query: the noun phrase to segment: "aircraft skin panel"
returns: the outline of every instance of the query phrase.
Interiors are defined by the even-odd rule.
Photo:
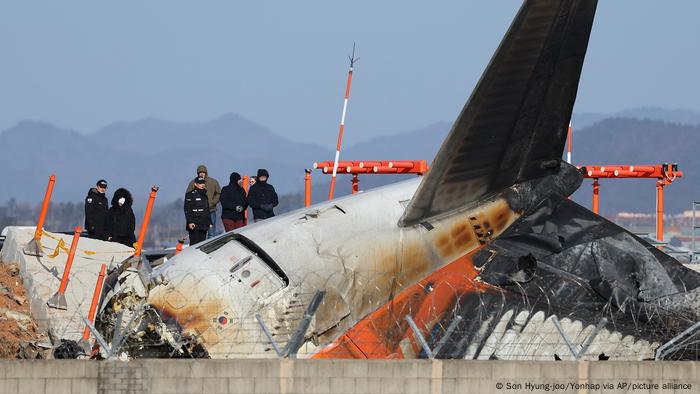
[[[164,283],[151,289],[144,301],[153,314],[143,313],[145,320],[159,315],[164,325],[177,328],[182,336],[195,338],[211,358],[276,357],[255,318],[258,313],[283,347],[303,315],[302,305],[307,305],[316,290],[324,290],[326,295],[309,329],[320,345],[328,344],[361,319],[388,302],[397,294],[452,261],[480,247],[506,230],[519,217],[502,195],[485,201],[472,210],[431,222],[431,227],[401,228],[396,223],[403,211],[402,201],[411,197],[418,181],[409,181],[389,187],[366,192],[354,197],[326,202],[244,228],[237,232],[255,243],[288,275],[289,285],[271,294],[254,295],[256,288],[281,283],[269,270],[252,270],[245,279],[241,274],[255,259],[230,272],[239,262],[250,254],[232,240],[215,250],[205,253],[208,243],[216,243],[218,238],[187,248],[154,271],[153,276],[164,278]],[[162,325],[157,319],[151,325]]]
[[[517,183],[556,172],[564,145],[597,2],[593,0],[565,0],[561,1],[525,1],[473,92],[440,149],[400,222],[402,226],[414,225],[428,219],[448,214]]]

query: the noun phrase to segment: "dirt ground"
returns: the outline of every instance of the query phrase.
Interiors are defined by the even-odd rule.
[[[46,338],[40,334],[35,323],[30,317],[28,301],[25,288],[19,273],[19,267],[14,264],[4,264],[0,261],[0,359],[33,358],[41,357],[43,353],[36,343],[46,342]]]

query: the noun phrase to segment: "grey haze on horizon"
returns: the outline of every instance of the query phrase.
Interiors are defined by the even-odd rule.
[[[357,64],[347,123],[347,141],[349,145],[383,134],[391,134],[440,121],[451,121],[464,103],[519,6],[521,1],[473,2],[447,1],[438,3],[353,1],[247,2],[227,1],[194,2],[162,1],[99,3],[84,1],[38,3],[5,1],[0,7],[0,39],[4,64],[0,69],[0,131],[9,128],[22,119],[36,119],[88,133],[118,120],[128,121],[150,117],[179,121],[203,121],[233,111],[264,125],[289,139],[334,146],[346,75],[348,53],[356,40],[361,61]],[[634,107],[655,106],[700,111],[697,71],[700,67],[700,26],[696,23],[700,2],[689,0],[662,2],[650,0],[600,0],[575,112],[611,113]]]

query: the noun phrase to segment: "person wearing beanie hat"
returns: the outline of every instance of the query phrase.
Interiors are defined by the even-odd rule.
[[[107,230],[108,210],[109,206],[107,196],[106,198],[107,182],[103,179],[96,182],[96,186],[90,189],[85,199],[85,228],[88,233],[88,237],[101,240],[107,240],[108,235]]]
[[[250,189],[248,195],[248,202],[253,211],[254,221],[256,222],[273,217],[275,216],[274,209],[278,204],[278,197],[273,186],[267,182],[269,177],[269,172],[265,169],[259,169],[257,173],[257,181]]]
[[[225,231],[228,232],[244,226],[245,222],[245,212],[248,207],[248,203],[246,193],[242,186],[242,180],[240,174],[234,172],[230,174],[230,183],[222,188],[220,201],[222,206],[222,214],[221,216]]]
[[[216,235],[216,215],[217,205],[219,204],[221,192],[221,188],[219,182],[215,179],[209,176],[207,168],[204,164],[197,167],[197,176],[205,179],[206,190],[209,204],[209,211],[211,218],[212,227],[208,230],[208,237],[212,237]],[[191,181],[188,186],[186,192],[189,193],[195,188],[194,181]]]
[[[194,245],[207,239],[207,233],[212,226],[206,187],[206,178],[197,176],[192,182],[194,186],[193,190],[186,193],[184,201],[184,210],[186,221],[186,229],[189,235],[190,245]]]

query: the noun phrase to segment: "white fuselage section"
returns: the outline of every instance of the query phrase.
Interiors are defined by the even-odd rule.
[[[275,356],[254,315],[259,314],[280,346],[284,346],[300,320],[309,301],[317,290],[324,290],[326,294],[308,332],[318,344],[328,343],[360,319],[387,302],[398,292],[439,268],[475,249],[507,228],[517,216],[500,196],[485,201],[473,208],[423,225],[401,228],[397,223],[421,179],[414,179],[301,209],[244,227],[236,232],[253,242],[269,256],[284,274],[280,275],[260,256],[239,242],[229,233],[188,248],[154,271],[153,275],[162,276],[167,282],[150,290],[147,300],[162,316],[176,320],[184,332],[197,336],[213,358]]]

